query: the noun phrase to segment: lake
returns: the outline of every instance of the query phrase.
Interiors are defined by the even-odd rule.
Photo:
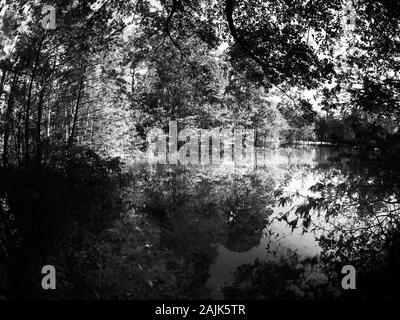
[[[154,246],[174,258],[172,262],[165,262],[165,269],[180,270],[181,277],[175,279],[183,298],[222,299],[271,299],[331,297],[337,295],[341,287],[341,267],[348,264],[361,265],[370,254],[371,258],[378,258],[386,242],[386,233],[391,227],[389,218],[384,215],[395,195],[380,167],[373,167],[375,162],[362,158],[362,154],[355,149],[330,146],[293,145],[266,151],[258,150],[255,164],[244,167],[235,167],[231,162],[216,166],[145,166],[135,179],[133,203],[137,206],[136,212],[147,212],[157,227],[157,242]],[[372,189],[371,185],[384,187]]]
[[[283,212],[288,211],[303,200],[300,195],[294,202],[283,206],[273,206],[269,224],[265,228],[258,244],[245,252],[236,252],[228,249],[220,243],[217,248],[218,255],[209,270],[210,276],[207,282],[207,286],[211,291],[211,299],[223,299],[223,294],[221,288],[233,281],[235,271],[242,265],[253,263],[256,259],[269,261],[277,259],[277,252],[284,255],[288,248],[303,257],[314,257],[320,255],[321,249],[315,239],[315,232],[304,232],[300,229],[291,229],[286,222],[274,220]],[[258,163],[257,172],[261,170],[272,170],[277,180],[281,179],[290,172],[291,177],[284,189],[284,193],[295,194],[300,193],[303,197],[313,193],[308,189],[321,179],[321,166],[330,166],[330,159],[336,158],[343,153],[344,149],[327,146],[303,146],[281,148],[270,151],[259,151],[257,155]],[[274,238],[271,245],[271,234]],[[341,162],[345,163],[344,157]]]

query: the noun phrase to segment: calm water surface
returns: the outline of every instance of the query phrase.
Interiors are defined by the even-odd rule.
[[[264,261],[272,261],[285,253],[288,249],[294,251],[302,258],[317,256],[322,251],[315,239],[316,235],[314,232],[304,232],[301,228],[292,230],[285,221],[279,221],[275,219],[301,202],[303,197],[312,194],[309,189],[317,182],[323,173],[323,167],[329,168],[331,159],[340,156],[343,150],[325,146],[301,146],[281,148],[275,151],[259,152],[257,156],[257,173],[262,174],[267,172],[273,175],[275,180],[282,180],[286,176],[287,182],[283,189],[284,193],[291,194],[300,194],[293,203],[283,206],[273,206],[271,215],[256,246],[243,252],[234,251],[227,248],[222,244],[217,244],[217,255],[209,270],[210,275],[207,281],[207,286],[210,290],[211,298],[218,299],[223,298],[222,287],[233,282],[234,273],[240,266],[254,262],[258,259]],[[339,161],[345,163],[347,159],[343,158]],[[315,215],[313,219],[318,219]]]

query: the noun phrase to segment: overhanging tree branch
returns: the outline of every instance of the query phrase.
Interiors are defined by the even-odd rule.
[[[257,56],[254,52],[245,41],[241,39],[239,35],[235,26],[233,18],[233,14],[235,6],[235,0],[226,0],[225,5],[225,14],[228,24],[229,30],[236,43],[240,45],[249,56],[252,59],[259,65],[261,66],[264,72],[266,72],[273,67],[268,65],[264,60]],[[291,100],[297,107],[296,101],[288,94],[278,85],[272,82],[268,79],[264,77],[265,80],[271,85],[275,87]]]

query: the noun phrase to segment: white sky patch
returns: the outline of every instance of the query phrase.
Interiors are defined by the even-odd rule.
[[[151,6],[150,11],[150,12],[154,12],[162,9],[162,6],[158,0],[150,0],[149,2]]]
[[[98,0],[89,7],[94,11],[96,11],[102,7],[107,0]]]
[[[224,52],[229,46],[230,45],[226,42],[221,43],[218,48],[218,49],[220,52]]]

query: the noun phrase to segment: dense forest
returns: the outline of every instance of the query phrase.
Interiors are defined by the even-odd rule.
[[[225,297],[235,299],[398,298],[400,254],[400,167],[400,3],[396,0],[278,0],[274,1],[254,0],[0,0],[0,299],[36,298],[47,299],[190,299],[211,297],[206,283],[220,243],[234,252],[245,252],[257,244],[272,216],[272,208],[291,206],[291,210],[276,218],[287,223],[291,229],[318,230],[313,214],[323,218],[331,226],[317,238],[321,251],[318,257],[303,259],[293,251],[279,261],[258,261],[240,266],[233,281],[223,289]],[[323,175],[311,186],[312,195],[288,194],[284,191],[290,180],[300,169],[291,167],[281,175],[278,169],[217,170],[201,166],[155,166],[146,164],[147,133],[155,127],[168,132],[169,121],[176,121],[179,129],[255,129],[255,146],[258,151],[272,153],[285,146],[303,143],[325,144],[344,151],[325,164],[308,170],[323,170]],[[358,291],[340,291],[341,266],[352,263],[359,271]],[[52,264],[57,269],[57,290],[42,290],[41,267]],[[329,282],[316,282],[307,279],[311,268],[322,270]]]

